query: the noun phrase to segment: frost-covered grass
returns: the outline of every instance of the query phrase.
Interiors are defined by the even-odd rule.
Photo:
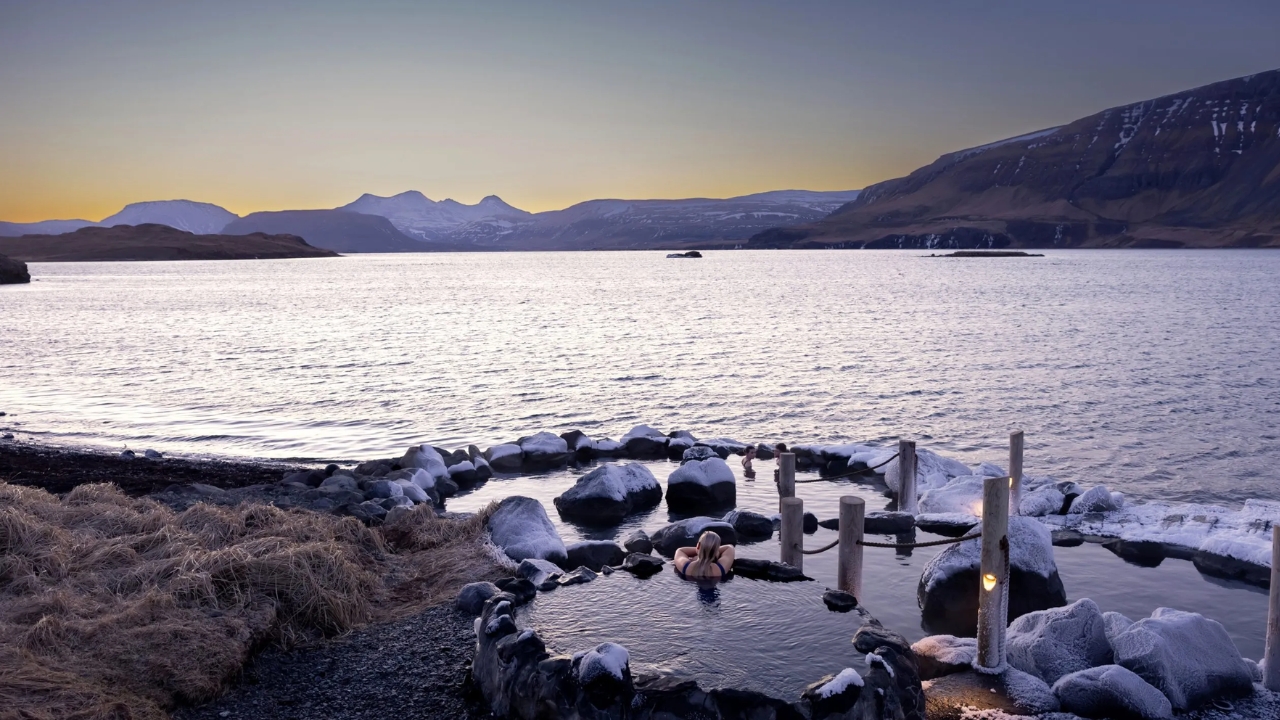
[[[250,503],[231,508],[199,504],[179,514],[153,500],[128,498],[114,485],[81,485],[61,498],[40,490],[0,482],[0,715],[30,718],[163,718],[178,701],[196,702],[213,697],[263,643],[289,644],[305,638],[337,634],[373,620],[395,617],[450,599],[464,581],[498,576],[484,549],[484,513],[466,522],[443,520],[424,506],[375,531],[352,519]]]

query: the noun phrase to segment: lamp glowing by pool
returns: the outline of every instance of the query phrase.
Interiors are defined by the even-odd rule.
[[[985,591],[991,591],[997,585],[997,578],[992,574],[987,573],[983,577],[983,587]]]

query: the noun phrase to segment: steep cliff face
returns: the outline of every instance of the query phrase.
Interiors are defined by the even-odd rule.
[[[1280,71],[1270,71],[1105,111],[1066,125],[946,155],[905,177],[876,184],[823,220],[808,225],[762,232],[751,239],[753,247],[1124,247],[1280,246]]]

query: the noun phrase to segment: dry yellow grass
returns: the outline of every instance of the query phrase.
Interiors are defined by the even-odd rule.
[[[60,498],[44,491],[0,482],[0,718],[110,718],[133,719],[166,718],[176,702],[198,702],[216,695],[256,649],[267,643],[291,644],[309,638],[338,634],[368,622],[397,617],[452,598],[461,584],[501,574],[483,547],[485,512],[468,521],[447,521],[423,506],[383,528],[371,529],[352,519],[250,503],[230,508],[199,504],[179,514],[152,500],[128,498],[113,485],[81,485]]]

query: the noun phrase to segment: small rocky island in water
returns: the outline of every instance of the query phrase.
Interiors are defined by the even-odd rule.
[[[703,258],[702,254],[696,250],[691,250],[683,253],[671,253],[666,256],[668,258]]]
[[[303,238],[293,235],[255,233],[244,235],[199,235],[158,224],[147,223],[136,225],[118,225],[110,228],[86,227],[59,235],[24,235],[20,237],[0,237],[0,253],[18,261],[33,262],[189,260],[268,259],[322,257],[339,257],[338,253],[310,245]]]
[[[26,264],[18,260],[15,260],[0,254],[0,284],[21,284],[30,282],[30,276]]]
[[[1035,253],[1028,253],[1023,251],[1001,250],[962,250],[943,255],[932,254],[927,257],[955,257],[964,258],[987,257],[1043,257],[1043,254]]]

